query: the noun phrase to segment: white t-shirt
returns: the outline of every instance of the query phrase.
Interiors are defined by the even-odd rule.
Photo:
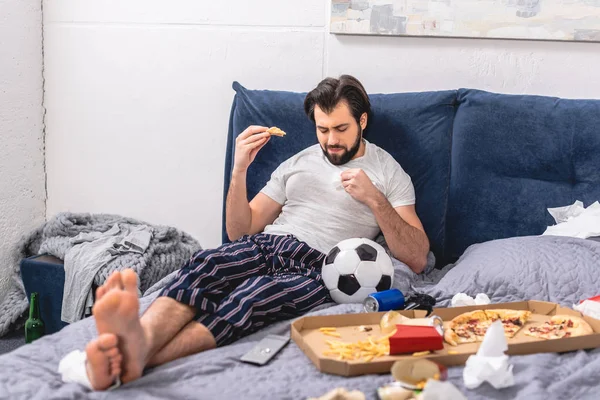
[[[415,193],[410,177],[389,153],[365,140],[366,148],[364,155],[340,166],[332,165],[323,153],[319,144],[314,145],[293,156],[284,162],[272,173],[271,178],[261,192],[283,206],[280,215],[272,224],[265,227],[264,233],[280,235],[292,234],[312,247],[327,254],[338,242],[351,238],[368,238],[373,240],[381,231],[369,207],[351,197],[343,188],[340,175],[346,169],[361,168],[386,197],[393,207],[415,204]]]

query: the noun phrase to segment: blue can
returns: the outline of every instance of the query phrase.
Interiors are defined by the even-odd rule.
[[[405,298],[402,292],[397,289],[391,289],[371,294],[364,300],[364,310],[367,312],[381,312],[386,311],[403,309],[405,302]]]

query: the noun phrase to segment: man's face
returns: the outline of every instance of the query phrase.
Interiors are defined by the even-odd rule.
[[[342,165],[348,162],[354,158],[360,148],[362,136],[362,128],[354,118],[346,102],[342,101],[336,105],[335,109],[330,114],[326,114],[318,106],[315,106],[314,115],[317,128],[317,137],[324,154],[333,165]]]

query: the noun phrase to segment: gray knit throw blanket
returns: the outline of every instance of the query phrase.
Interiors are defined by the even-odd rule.
[[[97,273],[94,284],[102,285],[111,272],[128,268],[134,269],[139,277],[140,289],[142,293],[168,274],[182,267],[189,258],[201,248],[200,244],[188,234],[174,228],[165,226],[156,226],[133,219],[115,215],[62,213],[57,215],[20,241],[14,252],[10,267],[12,271],[11,282],[7,293],[0,305],[0,338],[12,330],[21,328],[24,323],[28,302],[20,273],[20,262],[24,258],[40,254],[50,254],[63,260],[66,254],[72,246],[70,240],[81,233],[88,232],[105,232],[116,224],[145,225],[153,229],[153,234],[148,249],[141,255],[132,253],[121,255],[109,263]]]

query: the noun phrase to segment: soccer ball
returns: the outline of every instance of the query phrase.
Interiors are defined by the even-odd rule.
[[[363,238],[354,238],[341,241],[327,255],[323,264],[322,273],[324,284],[330,292],[332,299],[338,303],[362,303],[366,297],[372,293],[392,289],[394,270],[391,259],[382,246],[371,240]]]

